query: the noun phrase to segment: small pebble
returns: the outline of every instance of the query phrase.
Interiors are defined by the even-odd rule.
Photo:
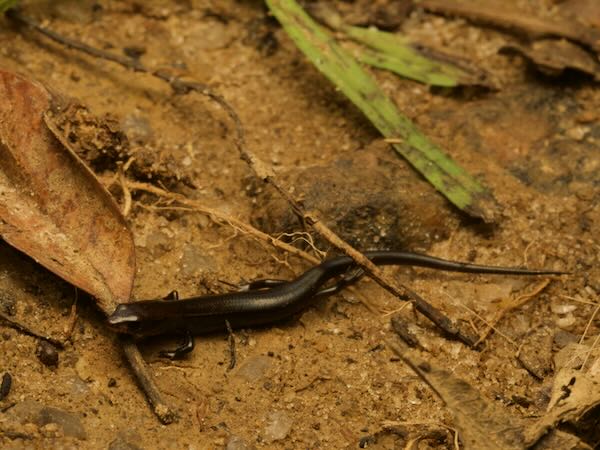
[[[130,139],[136,142],[147,142],[153,135],[153,130],[148,119],[142,116],[131,114],[124,118],[121,123],[121,127],[129,139]]]
[[[569,344],[578,342],[579,338],[576,334],[571,333],[567,331],[558,329],[555,333],[554,338],[554,343],[557,347],[561,349],[565,347]]]
[[[577,305],[565,304],[552,304],[551,307],[552,312],[559,315],[563,315],[568,314],[573,312],[577,309]]]
[[[65,436],[68,436],[83,440],[87,438],[87,434],[82,424],[78,414],[52,407],[45,406],[41,409],[35,423],[39,426],[44,426],[48,424],[57,424],[62,430]]]
[[[0,386],[0,400],[2,400],[7,397],[10,392],[12,384],[12,379],[11,375],[7,372],[3,374],[2,379]]]
[[[41,427],[40,426],[40,431],[43,436],[48,437],[56,437],[60,435],[59,430],[60,430],[59,426],[55,423],[49,423]]]
[[[290,432],[293,424],[293,420],[288,414],[282,411],[274,411],[269,414],[267,426],[265,427],[264,438],[265,442],[269,443],[286,438]]]
[[[227,442],[226,449],[227,450],[249,450],[250,448],[242,438],[238,436],[233,435],[231,436],[230,436]]]
[[[272,362],[271,358],[262,355],[258,355],[249,358],[245,361],[243,365],[237,370],[236,376],[240,377],[246,381],[253,383],[258,381],[264,376],[267,371],[271,366]]]
[[[556,325],[560,328],[564,330],[571,330],[574,325],[575,325],[576,321],[575,317],[571,314],[567,314],[567,315],[556,320]]]
[[[48,431],[55,429],[60,429],[63,435],[80,439],[87,439],[87,434],[81,422],[79,414],[48,406],[34,400],[27,399],[16,404],[9,412],[10,416],[21,423],[30,424],[34,427],[45,427],[49,424],[56,424],[57,428],[53,426],[45,428]]]
[[[128,441],[121,437],[118,437],[112,441],[108,446],[108,450],[142,450],[138,446]]]
[[[10,292],[2,290],[0,293],[0,311],[10,316],[14,316],[16,312],[16,300],[14,296]]]
[[[38,345],[36,349],[36,355],[41,362],[45,365],[51,367],[57,367],[59,360],[58,349],[53,345],[46,341],[39,341]]]
[[[577,126],[571,128],[567,130],[565,134],[570,138],[577,141],[581,141],[589,131],[589,128],[585,126]]]

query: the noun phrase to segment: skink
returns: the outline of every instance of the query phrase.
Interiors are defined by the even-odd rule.
[[[120,304],[108,319],[109,323],[119,332],[139,337],[145,337],[165,334],[184,333],[199,334],[225,330],[227,321],[233,328],[250,327],[272,323],[288,317],[310,305],[312,300],[320,294],[327,294],[339,289],[321,289],[329,280],[344,274],[355,266],[355,262],[348,256],[340,256],[327,260],[308,270],[294,280],[280,284],[268,289],[256,289],[248,291],[195,297],[179,300],[149,300]],[[560,275],[566,272],[550,270],[537,270],[479,265],[445,260],[417,253],[390,251],[368,251],[363,254],[377,265],[408,265],[448,271],[471,273],[515,275]],[[345,286],[357,280],[363,272],[359,272],[340,285]]]

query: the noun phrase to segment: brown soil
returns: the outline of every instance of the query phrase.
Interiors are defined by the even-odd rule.
[[[594,84],[579,76],[554,80],[540,76],[518,58],[498,55],[495,50],[513,37],[414,10],[402,30],[425,44],[443,46],[485,68],[499,84],[498,91],[440,91],[381,72],[375,74],[399,107],[468,171],[489,186],[503,208],[497,224],[485,228],[455,210],[391,150],[358,111],[318,73],[257,1],[99,1],[36,2],[28,11],[59,32],[115,53],[140,52],[147,67],[162,67],[210,85],[230,102],[242,119],[250,149],[273,166],[279,178],[347,240],[361,249],[411,249],[447,258],[488,264],[569,269],[575,275],[554,279],[539,295],[501,321],[480,352],[449,339],[407,307],[399,314],[423,345],[422,357],[443,366],[518,417],[543,415],[553,380],[553,353],[581,336],[597,304],[600,291],[598,177],[600,158],[598,152],[600,95]],[[158,350],[175,345],[176,339],[155,339],[140,345],[167,399],[179,411],[180,421],[164,427],[154,417],[123,359],[118,341],[89,297],[79,295],[74,341],[59,353],[58,367],[48,367],[36,356],[37,340],[9,327],[0,328],[0,372],[10,372],[14,384],[8,397],[0,402],[0,442],[3,448],[220,448],[356,448],[363,437],[371,448],[396,448],[434,428],[444,432],[425,443],[432,448],[453,448],[452,416],[435,394],[383,345],[392,334],[388,315],[371,312],[351,291],[331,297],[293,319],[264,329],[236,331],[238,367],[230,372],[227,335],[198,337],[195,351],[183,361],[173,362],[158,358]],[[185,194],[273,234],[306,231],[275,192],[260,183],[232,145],[232,124],[219,106],[199,95],[175,96],[164,82],[76,53],[0,19],[0,68],[23,74],[74,100],[89,110],[73,110],[73,146],[99,175],[109,175],[132,156],[136,157],[126,176]],[[182,297],[230,290],[226,284],[261,278],[291,278],[309,266],[201,214],[172,209],[148,194],[135,193],[128,220],[136,240],[137,268],[134,299],[160,298],[176,288]],[[39,332],[59,336],[68,324],[74,289],[3,244],[0,248],[0,309]],[[479,333],[494,316],[502,299],[532,291],[541,280],[466,275],[406,269],[388,270],[454,319],[470,322]],[[85,437],[49,423],[28,424],[23,415],[45,406],[74,413],[68,420],[81,423]],[[359,294],[384,313],[401,308],[397,301],[370,280],[359,283]],[[407,424],[408,435],[382,431],[387,421]],[[522,357],[542,376],[538,380],[514,357],[520,347]],[[586,332],[592,337],[600,332],[598,317]],[[549,2],[523,1],[534,11]],[[316,246],[327,252],[327,244],[314,236]]]

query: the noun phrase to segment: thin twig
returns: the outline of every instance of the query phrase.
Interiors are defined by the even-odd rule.
[[[589,329],[595,318],[600,311],[600,305],[599,303],[589,320],[580,339],[579,343],[581,344],[583,343]],[[584,360],[581,366],[580,370],[583,371],[584,367],[586,364],[594,348],[598,343],[600,339],[600,333],[595,339],[586,355]]]
[[[162,189],[150,184],[125,179],[122,183],[130,190],[147,192],[168,200],[174,201],[187,206],[183,207],[168,207],[172,209],[178,209],[199,212],[205,214],[217,222],[223,222],[227,223],[235,229],[291,254],[299,257],[313,264],[317,264],[321,261],[316,257],[293,246],[279,239],[261,231],[248,224],[237,219],[217,209],[209,207],[195,200],[186,197],[180,194]],[[380,312],[377,307],[373,304],[353,286],[349,286],[348,289],[370,311],[375,314],[379,314]],[[113,177],[101,177],[102,182],[107,188],[118,181]],[[320,252],[315,246],[310,246],[316,251]]]
[[[155,382],[155,380],[132,338],[124,336],[120,337],[125,356],[129,363],[131,368],[155,414],[163,424],[169,424],[177,420],[177,415],[173,409],[164,401],[160,392]]]
[[[219,94],[207,85],[193,80],[185,80],[164,69],[151,70],[145,67],[139,60],[125,57],[101,50],[75,40],[66,37],[46,28],[33,19],[23,15],[16,9],[12,9],[6,12],[7,17],[19,23],[24,24],[48,38],[69,48],[80,51],[94,57],[114,62],[130,70],[148,74],[167,82],[176,94],[186,94],[193,91],[201,94],[215,101],[226,112],[233,122],[236,132],[235,143],[237,147],[244,146],[244,132],[240,118],[230,104]]]
[[[231,370],[235,368],[237,359],[236,355],[235,336],[232,328],[228,320],[225,320],[226,327],[228,332],[228,340],[230,355],[230,362],[227,370]]]
[[[123,195],[123,199],[122,216],[127,217],[131,211],[132,201],[131,193],[127,185],[123,170],[119,170],[118,173],[119,184],[121,188]]]
[[[75,297],[70,309],[69,319],[67,324],[65,327],[65,340],[72,341],[72,337],[75,327],[77,320],[77,312],[78,292],[78,288],[74,286],[75,292]]]
[[[600,311],[600,302],[595,309],[587,323],[583,333],[579,341],[579,344],[583,344],[584,341],[588,331],[595,318]]]
[[[35,331],[20,323],[15,321],[1,313],[0,314],[0,320],[6,323],[6,325],[23,333],[29,336],[42,340],[46,341],[52,344],[61,349],[64,349],[65,345],[63,341],[51,337],[46,335],[43,335]]]
[[[596,306],[600,305],[600,302],[586,301],[572,296],[561,294],[559,294],[559,297],[569,300],[588,305]]]
[[[460,450],[459,440],[458,439],[459,433],[457,429],[438,421],[424,421],[420,422],[416,421],[383,421],[381,425],[384,428],[388,428],[400,426],[419,426],[428,425],[437,426],[445,429],[451,432],[453,435],[454,448],[457,450]]]
[[[514,346],[518,348],[518,344],[512,339],[502,332],[497,328],[496,328],[494,324],[489,322],[482,316],[472,309],[465,305],[461,304],[459,305],[472,314],[480,320],[491,329],[495,331],[499,335],[503,337],[506,341],[510,343]],[[481,343],[481,339],[476,342],[476,345],[479,345]]]
[[[300,257],[313,264],[317,264],[321,261],[314,256],[263,232],[246,223],[215,208],[209,207],[195,200],[187,198],[183,195],[162,189],[150,184],[125,179],[124,184],[128,189],[136,191],[144,191],[164,198],[173,200],[194,210],[207,215],[215,220],[225,222],[249,235],[296,256]],[[112,182],[111,178],[100,177],[103,183]]]
[[[584,368],[593,351],[596,347],[600,341],[600,334],[598,334],[594,340],[594,341],[587,352],[585,357],[581,365],[580,370],[582,372]]]
[[[530,292],[520,295],[511,301],[498,312],[496,313],[494,318],[491,319],[487,329],[482,333],[477,342],[478,345],[487,339],[492,330],[498,331],[496,326],[505,316],[509,312],[522,306],[533,299],[547,287],[550,282],[550,279],[545,279],[535,286],[533,290]]]

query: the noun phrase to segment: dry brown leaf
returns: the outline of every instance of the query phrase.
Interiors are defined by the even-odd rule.
[[[591,49],[596,53],[600,53],[600,30],[584,26],[577,21],[554,18],[554,19],[533,16],[515,8],[506,2],[499,1],[490,3],[484,2],[457,0],[420,0],[419,6],[427,10],[445,15],[462,17],[475,22],[481,22],[526,35],[532,40],[549,37],[564,38],[582,45]]]
[[[96,297],[100,308],[107,314],[112,313],[117,304],[129,301],[135,270],[135,251],[131,234],[114,200],[80,159],[52,131],[44,116],[52,105],[52,98],[44,88],[10,72],[0,71],[0,184],[0,237],[64,279]]]
[[[527,433],[527,441],[534,443],[549,430],[554,428],[562,422],[568,422],[575,424],[583,418],[587,412],[600,405],[600,348],[594,348],[587,345],[573,343],[565,347],[556,355],[557,369],[547,414],[538,421]],[[582,367],[585,361],[588,364]]]
[[[445,403],[455,417],[455,424],[459,431],[459,436],[464,449],[495,450],[525,449],[530,447],[527,443],[525,437],[525,421],[508,413],[506,409],[482,397],[477,389],[455,376],[450,372],[435,366],[415,356],[415,352],[404,348],[392,342],[387,342],[388,346],[418,375],[424,380]],[[551,430],[540,442],[532,442],[537,450],[562,448],[566,450],[573,449],[589,449],[590,447],[583,443],[575,436],[555,430]]]
[[[509,415],[506,410],[497,406],[481,397],[478,391],[463,380],[457,378],[450,372],[439,368],[415,356],[413,352],[405,351],[400,347],[392,343],[388,343],[391,349],[421,377],[436,393],[446,404],[455,417],[455,424],[459,431],[460,438],[465,449],[494,450],[523,449],[524,445],[522,421]]]
[[[524,45],[512,44],[507,45],[502,48],[500,52],[507,53],[518,53],[536,66],[538,70],[551,76],[559,76],[567,69],[575,70],[593,76],[596,80],[600,80],[600,66],[592,55],[579,46],[564,39],[540,39],[528,46]]]

